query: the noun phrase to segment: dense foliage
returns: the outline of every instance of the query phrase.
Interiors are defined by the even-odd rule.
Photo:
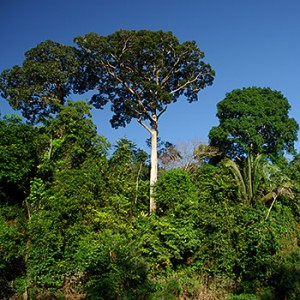
[[[55,104],[56,113],[46,118],[37,126],[26,124],[16,115],[0,118],[0,298],[4,300],[27,299],[124,299],[258,299],[263,300],[300,299],[300,252],[299,248],[300,230],[300,172],[299,155],[295,155],[290,163],[282,164],[284,151],[293,149],[298,126],[293,118],[289,120],[286,109],[279,123],[292,135],[280,136],[272,133],[252,130],[248,141],[237,135],[228,149],[218,149],[216,144],[196,146],[188,159],[176,146],[166,142],[160,156],[162,165],[154,191],[157,210],[149,216],[150,163],[148,155],[127,138],[121,138],[111,145],[105,137],[98,134],[91,113],[91,106],[83,101],[65,101]],[[276,95],[282,100],[285,108],[290,108],[287,100],[281,98],[281,94],[270,90],[253,88],[241,91],[261,97],[263,90],[268,97]],[[238,131],[240,119],[236,117],[233,128],[226,127],[229,139]],[[277,119],[275,110],[264,116],[265,124],[273,124]],[[239,159],[231,156],[235,150],[234,145],[238,145]],[[261,136],[271,138],[260,144]]]
[[[49,40],[46,40],[25,53],[25,59],[22,66],[15,65],[10,69],[4,70],[0,76],[0,88],[1,96],[7,99],[10,105],[15,109],[21,110],[24,117],[34,123],[42,120],[47,117],[52,113],[58,112],[57,104],[64,104],[68,95],[74,90],[75,79],[79,68],[77,51],[74,47],[68,46]]]
[[[290,105],[288,101],[280,92],[271,90],[270,88],[261,88],[254,87],[234,90],[226,95],[225,99],[219,102],[217,106],[217,116],[220,122],[219,126],[213,127],[210,132],[209,135],[211,145],[216,146],[232,159],[241,158],[245,157],[250,152],[254,154],[266,154],[273,160],[283,155],[285,151],[294,153],[294,143],[297,138],[297,132],[299,127],[296,121],[288,116]]]
[[[249,199],[248,190],[242,191],[236,178],[244,178],[246,186],[249,178],[235,175],[226,159],[216,166],[201,162],[188,171],[183,168],[162,170],[155,188],[157,210],[155,214],[148,216],[149,167],[146,153],[127,139],[119,139],[110,152],[107,140],[97,134],[90,115],[90,107],[83,102],[69,102],[54,119],[39,127],[23,124],[18,117],[7,117],[1,120],[1,201],[0,214],[1,238],[0,242],[1,298],[8,299],[13,295],[29,299],[162,299],[202,299],[207,296],[216,299],[250,299],[250,295],[255,299],[281,299],[285,296],[295,300],[299,295],[298,275],[299,271],[299,186],[298,181],[299,165],[297,156],[286,169],[278,169],[268,160],[256,158],[256,177],[252,177],[253,185],[257,180],[256,197]],[[290,193],[276,193],[284,184]],[[236,164],[234,168],[244,174],[242,167]],[[261,201],[267,193],[273,196]]]
[[[11,69],[4,70],[0,75],[0,94],[9,101],[13,108],[21,110],[23,115],[33,123],[43,120],[59,111],[70,93],[80,93],[97,90],[99,92],[93,95],[90,102],[97,108],[102,108],[110,101],[113,114],[111,121],[113,127],[125,126],[134,118],[147,130],[151,137],[150,201],[149,205],[150,213],[156,209],[152,188],[157,180],[158,167],[157,152],[158,126],[160,118],[170,104],[177,101],[180,96],[184,95],[190,103],[197,100],[199,91],[212,84],[215,74],[210,65],[203,61],[204,52],[200,50],[194,41],[189,41],[182,43],[170,32],[142,30],[121,30],[107,36],[100,36],[94,32],[74,38],[78,47],[67,46],[51,41],[46,41],[31,49],[25,53],[26,58],[21,66],[15,66]]]

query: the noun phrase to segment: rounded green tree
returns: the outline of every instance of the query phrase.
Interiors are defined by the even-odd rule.
[[[65,104],[67,97],[73,92],[75,79],[79,66],[78,67],[77,51],[74,47],[61,44],[50,40],[46,40],[25,53],[25,59],[21,66],[17,65],[5,70],[0,73],[0,95],[7,100],[13,109],[21,111],[23,116],[32,123],[37,123],[46,119],[52,114],[55,114],[60,111],[58,104]]]
[[[295,153],[294,144],[297,139],[297,133],[299,126],[295,119],[289,117],[290,105],[288,101],[280,92],[266,88],[250,87],[252,88],[236,89],[226,95],[225,99],[218,103],[217,108],[217,114],[220,124],[212,128],[209,134],[210,144],[217,147],[228,157],[234,160],[246,158],[250,152],[252,155],[261,154],[265,154],[273,161],[283,156],[284,152]]]

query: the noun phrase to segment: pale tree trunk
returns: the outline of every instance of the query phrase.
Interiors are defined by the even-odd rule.
[[[158,164],[157,145],[157,126],[153,126],[151,130],[151,162],[150,181],[150,204],[149,211],[151,215],[156,209],[156,203],[154,197],[154,186],[157,180],[158,172]]]
[[[150,199],[149,210],[150,216],[156,209],[156,204],[154,196],[154,186],[157,181],[158,173],[158,157],[157,150],[158,128],[158,120],[159,116],[156,115],[156,112],[152,112],[151,121],[151,128],[144,123],[139,118],[138,122],[150,133],[151,137],[151,164],[150,169],[151,167],[150,174]]]

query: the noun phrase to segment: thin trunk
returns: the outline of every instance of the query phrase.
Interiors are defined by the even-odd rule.
[[[141,174],[143,164],[141,162],[139,168],[138,173],[136,179],[136,193],[134,203],[136,206],[137,202],[138,194],[139,182],[140,172]]]
[[[278,196],[278,194],[277,194],[273,196],[273,200],[269,209],[266,216],[265,220],[267,220],[273,207]]]
[[[48,150],[47,156],[49,161],[51,160],[53,148],[53,139],[51,134],[49,149]]]
[[[247,161],[248,159],[248,196],[249,198],[248,201],[249,206],[251,202],[253,197],[253,187],[252,168],[253,167],[252,156],[250,155],[253,155],[249,153],[248,156]]]

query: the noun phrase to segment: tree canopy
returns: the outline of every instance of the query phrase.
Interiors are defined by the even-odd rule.
[[[297,133],[299,126],[294,118],[289,118],[290,105],[288,101],[280,92],[266,88],[250,87],[252,88],[237,89],[227,94],[225,98],[217,104],[217,116],[219,119],[219,125],[212,128],[209,134],[210,144],[217,147],[226,155],[232,159],[241,159],[247,156],[250,151],[253,154],[266,154],[270,159],[275,159],[283,156],[284,152],[295,153],[294,144],[297,139]]]
[[[181,44],[175,36],[170,32],[159,31],[155,32],[147,30],[135,31],[121,30],[107,36],[100,36],[94,32],[74,39],[82,50],[83,65],[85,66],[83,81],[85,89],[97,88],[99,93],[93,96],[91,101],[97,108],[101,108],[109,101],[113,102],[111,108],[114,113],[111,123],[113,127],[124,126],[134,118],[153,122],[153,114],[157,116],[162,113],[171,102],[176,102],[179,96],[184,94],[189,102],[197,100],[198,91],[213,82],[214,74],[210,66],[202,61],[204,54],[197,46],[195,42],[185,42]]]
[[[16,110],[21,110],[24,117],[33,123],[41,121],[50,114],[58,112],[59,108],[56,104],[64,104],[67,96],[69,96],[73,90],[79,61],[76,57],[76,50],[73,46],[68,46],[49,40],[39,44],[25,53],[25,59],[22,66],[15,65],[10,69],[4,70],[0,76],[0,88],[1,96],[8,100],[9,104]]]

